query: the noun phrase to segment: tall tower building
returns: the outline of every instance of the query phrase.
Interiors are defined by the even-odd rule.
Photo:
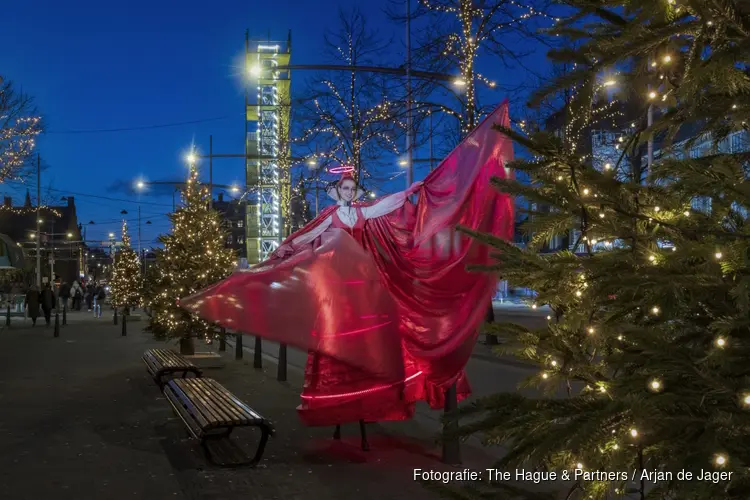
[[[248,264],[253,265],[266,259],[287,235],[291,191],[289,165],[290,90],[291,74],[289,70],[277,70],[281,66],[286,66],[290,63],[291,31],[286,42],[250,41],[246,36],[246,66],[249,70],[251,81],[246,102],[246,153],[246,177],[247,189],[250,193],[247,208],[247,235],[246,240]]]

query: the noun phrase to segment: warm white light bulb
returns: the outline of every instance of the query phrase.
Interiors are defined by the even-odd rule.
[[[552,366],[555,367],[556,367],[558,363],[557,362],[556,360],[552,360],[551,363]]]
[[[717,337],[715,341],[716,346],[720,348],[721,348],[725,347],[727,342],[725,338],[721,337]]]
[[[548,379],[549,376],[548,373],[544,372],[542,374],[542,378],[544,379]]]
[[[648,257],[649,261],[655,261],[656,257],[653,255],[651,255]]]
[[[589,189],[587,188],[586,188],[583,190],[583,194],[586,195],[590,194],[589,193]]]
[[[634,438],[638,437],[638,431],[635,429],[631,429],[630,431],[630,435]]]
[[[660,313],[660,310],[658,306],[654,306],[653,308],[652,306],[651,312],[656,315]]]
[[[664,60],[665,63],[667,63],[671,62],[671,57],[670,55],[666,55],[663,60]]]
[[[689,216],[690,214],[690,212],[688,211],[684,211],[683,214],[685,216]]]
[[[649,386],[652,390],[657,391],[661,389],[662,385],[660,381],[656,379],[653,379],[649,384]]]
[[[593,334],[595,331],[593,327],[589,327],[588,330],[587,330],[589,334]]]
[[[563,180],[563,176],[561,175],[557,177],[558,182],[559,181],[562,181]]]
[[[583,469],[584,467],[582,463],[577,463],[576,466],[577,469]]]
[[[607,170],[611,169],[611,164],[609,163],[605,163],[604,168]]]
[[[654,99],[657,95],[656,92],[653,91],[648,94],[648,95],[650,99]]]
[[[532,304],[531,308],[534,309],[538,308],[537,307],[537,306],[536,304]]]
[[[579,290],[580,291],[576,291],[576,295],[577,297],[581,297],[582,296],[582,292]]]
[[[605,218],[605,214],[603,213],[599,213],[599,218],[603,218],[601,219]]]
[[[715,254],[715,258],[717,259],[721,259],[722,257],[722,253],[720,252],[716,252]]]
[[[716,465],[721,466],[725,465],[727,462],[727,458],[725,455],[719,454],[717,456],[716,454],[714,461]]]

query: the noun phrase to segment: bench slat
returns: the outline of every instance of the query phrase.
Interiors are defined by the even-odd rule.
[[[201,405],[197,408],[208,422],[206,429],[216,427],[226,423],[233,423],[227,414],[218,411],[210,405],[209,397],[201,389],[202,384],[197,384],[191,383],[192,379],[179,380],[186,383],[178,384],[195,403]]]
[[[236,425],[246,425],[249,423],[238,408],[222,399],[220,390],[217,389],[216,385],[209,382],[205,384],[204,393],[210,397],[210,404],[220,410],[227,415],[228,421],[229,421]]]
[[[170,383],[168,385],[170,390],[165,390],[165,393],[172,391],[177,398],[178,408],[186,408],[189,413],[188,420],[192,419],[196,421],[200,428],[206,428],[209,424],[209,423],[190,398],[182,389],[179,385]],[[168,393],[166,397],[170,397]]]
[[[215,391],[223,404],[232,408],[240,419],[249,423],[263,421],[264,419],[250,408],[243,402],[214,380],[210,380],[206,383]]]
[[[182,398],[178,393],[172,391],[174,390],[165,389],[165,396],[179,416],[187,426],[189,431],[195,438],[200,439],[202,438],[203,432],[199,422],[192,415],[189,409],[186,409]]]
[[[210,384],[203,384],[199,391],[204,397],[207,405],[216,412],[221,415],[225,422],[235,425],[242,425],[246,423],[242,419],[238,418],[236,411],[229,405],[220,404],[222,403],[217,400],[215,391]]]

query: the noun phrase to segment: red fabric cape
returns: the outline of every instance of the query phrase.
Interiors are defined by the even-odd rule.
[[[497,279],[494,275],[466,272],[466,265],[489,263],[489,248],[454,230],[459,225],[509,239],[513,230],[513,200],[489,186],[490,178],[511,175],[504,165],[513,158],[512,142],[491,127],[495,124],[509,126],[508,105],[506,100],[454,149],[425,180],[415,205],[410,202],[390,214],[366,221],[363,247],[343,230],[329,229],[312,244],[296,249],[293,255],[281,259],[278,255],[248,270],[238,271],[225,280],[181,301],[181,305],[207,320],[233,329],[320,353],[372,373],[374,384],[405,382],[407,400],[426,400],[435,408],[443,403],[443,390],[461,378],[476,341],[478,327],[483,320]],[[284,245],[319,226],[337,207],[326,208],[315,220],[285,240]],[[458,392],[465,397],[468,386]]]

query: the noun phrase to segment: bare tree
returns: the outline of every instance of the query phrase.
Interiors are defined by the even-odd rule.
[[[403,133],[403,125],[398,118],[399,102],[397,91],[400,87],[391,76],[358,71],[357,66],[379,65],[390,44],[368,28],[365,20],[359,11],[355,9],[349,12],[340,12],[341,27],[337,32],[326,34],[326,56],[337,63],[352,67],[352,71],[332,71],[309,79],[309,88],[304,98],[297,100],[296,122],[302,129],[297,141],[307,145],[309,155],[316,154],[320,169],[325,164],[337,163],[353,166],[360,181],[375,178],[375,172],[382,161],[383,150],[398,154],[397,137]]]
[[[476,126],[480,117],[498,103],[494,101],[488,106],[481,106],[479,96],[481,88],[503,90],[507,93],[518,93],[522,88],[491,80],[477,70],[477,63],[481,56],[490,56],[508,70],[522,68],[528,72],[532,72],[524,65],[524,58],[528,53],[512,47],[517,39],[528,38],[544,41],[535,31],[536,21],[544,19],[549,21],[552,17],[544,13],[542,5],[546,0],[519,2],[512,0],[418,0],[417,9],[409,14],[413,21],[423,25],[417,37],[417,45],[412,54],[412,66],[425,70],[456,75],[455,82],[417,82],[415,93],[430,94],[429,98],[420,100],[415,97],[417,113],[428,110],[432,112],[439,111],[454,119],[454,134],[458,139]],[[394,7],[389,10],[391,19],[403,22],[406,18],[401,14],[402,2],[393,0]]]
[[[19,179],[23,177],[34,149],[36,137],[42,130],[41,118],[37,116],[31,97],[16,91],[11,82],[0,76],[0,183],[10,180]]]

